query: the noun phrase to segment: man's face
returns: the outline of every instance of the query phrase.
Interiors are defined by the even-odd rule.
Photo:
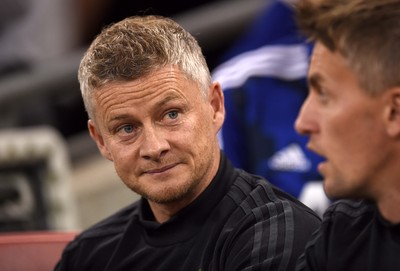
[[[94,97],[95,119],[89,121],[89,129],[92,137],[96,142],[103,156],[114,162],[116,171],[125,184],[134,191],[155,203],[161,203],[190,202],[201,193],[210,182],[217,170],[219,163],[219,148],[216,135],[222,124],[224,117],[224,113],[222,92],[218,84],[211,85],[208,97],[204,97],[196,84],[192,81],[187,79],[177,67],[167,67],[155,71],[147,76],[140,79],[126,82],[111,83],[95,91]]]
[[[386,155],[389,153],[384,123],[385,109],[383,95],[372,96],[367,94],[360,86],[356,74],[348,65],[345,59],[338,53],[333,53],[321,44],[317,43],[312,56],[308,77],[310,92],[302,107],[295,124],[297,132],[310,136],[308,147],[327,159],[317,167],[324,178],[324,184],[327,195],[332,198],[354,197],[371,197],[377,187],[377,180],[381,177],[385,167]]]

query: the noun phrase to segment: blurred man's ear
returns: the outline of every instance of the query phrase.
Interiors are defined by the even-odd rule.
[[[108,149],[106,145],[104,144],[104,140],[101,134],[95,124],[93,120],[89,119],[88,122],[88,127],[91,138],[95,141],[100,152],[102,156],[111,161],[113,161],[111,154]]]
[[[387,114],[386,118],[387,120],[387,130],[388,134],[392,137],[400,137],[400,87],[389,89],[387,94],[389,99]]]

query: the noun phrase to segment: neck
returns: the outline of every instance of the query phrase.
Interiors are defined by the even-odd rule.
[[[393,224],[399,224],[400,222],[400,188],[396,189],[396,188],[389,190],[381,199],[377,201],[377,204],[379,211],[384,219]]]
[[[173,216],[181,209],[185,206],[181,207],[176,206],[172,207],[173,206],[167,206],[170,204],[161,204],[149,201],[149,204],[152,211],[154,215],[156,221],[161,224],[167,221]]]

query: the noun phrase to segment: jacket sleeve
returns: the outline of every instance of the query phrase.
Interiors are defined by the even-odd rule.
[[[303,251],[307,242],[320,223],[319,218],[312,213],[288,201],[284,201],[272,202],[251,210],[244,219],[230,234],[227,240],[221,250],[221,266],[212,270],[294,270],[298,258]]]

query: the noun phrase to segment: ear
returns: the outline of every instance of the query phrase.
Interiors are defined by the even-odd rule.
[[[213,121],[216,133],[220,130],[224,121],[225,115],[224,98],[222,89],[219,83],[218,82],[214,82],[210,87],[209,95],[209,99],[213,112]]]
[[[388,95],[386,115],[385,117],[387,125],[387,131],[390,137],[400,137],[400,87],[389,89],[387,95]]]
[[[102,155],[102,156],[111,161],[113,161],[112,156],[104,142],[103,136],[101,134],[95,124],[93,120],[89,119],[88,122],[88,129],[91,137],[96,143],[99,150]]]

